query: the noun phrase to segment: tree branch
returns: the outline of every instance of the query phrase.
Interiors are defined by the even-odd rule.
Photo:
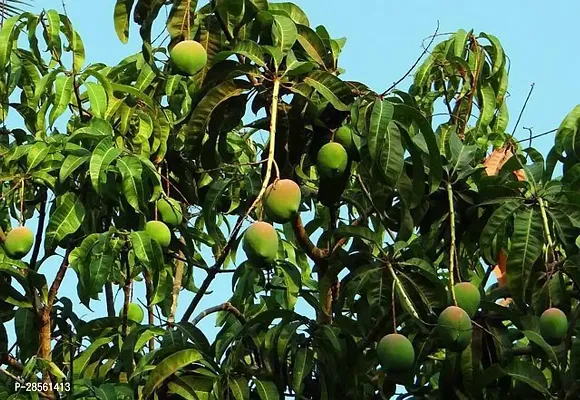
[[[324,263],[328,254],[328,251],[318,248],[310,239],[302,223],[301,217],[298,213],[292,221],[292,226],[294,234],[300,247],[304,250],[307,255],[314,263],[319,264]]]
[[[235,316],[240,322],[240,323],[245,324],[245,319],[241,312],[229,302],[227,302],[207,309],[198,315],[192,320],[192,324],[195,326],[204,318],[208,315],[217,312],[221,311],[225,311],[229,312]]]
[[[173,284],[172,295],[172,302],[170,312],[168,318],[168,324],[170,327],[174,326],[176,309],[177,309],[179,293],[181,289],[184,265],[184,260],[183,262],[184,254],[180,249],[179,258],[176,263],[175,272],[175,276]],[[186,244],[183,237],[179,239],[183,247]]]

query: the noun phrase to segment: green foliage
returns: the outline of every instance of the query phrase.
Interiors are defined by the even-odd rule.
[[[580,375],[580,347],[577,343],[580,283],[580,184],[578,143],[580,105],[565,117],[547,154],[522,146],[506,133],[509,60],[499,40],[491,34],[460,30],[436,44],[413,73],[413,85],[406,91],[395,88],[384,93],[345,79],[338,60],[347,40],[333,37],[324,26],[312,26],[304,12],[293,3],[261,0],[215,0],[199,7],[196,1],[117,0],[113,10],[115,31],[122,42],[128,41],[131,24],[138,24],[142,48],[114,65],[86,64],[84,44],[68,18],[53,10],[7,18],[0,31],[0,246],[0,363],[6,364],[0,372],[0,398],[18,398],[10,375],[27,382],[70,382],[76,399],[182,398],[187,399],[280,399],[286,395],[315,399],[390,399],[398,384],[404,386],[407,398],[435,399],[577,398]],[[222,294],[225,302],[205,310],[199,308],[217,275],[231,277],[232,293]],[[106,315],[87,314],[58,290],[72,273],[80,303],[90,308],[103,301]],[[13,248],[11,234],[31,219],[38,220],[38,232]],[[216,338],[196,327],[201,319],[216,312]],[[183,291],[194,296],[184,315],[176,315]],[[175,51],[198,42],[199,59]],[[116,314],[114,300],[118,294],[128,315]],[[152,41],[161,25],[171,41]],[[491,284],[490,276],[498,263],[499,282]],[[15,343],[9,343],[7,326],[14,326]],[[55,279],[45,278],[49,262]],[[145,312],[153,324],[141,325]],[[135,300],[140,286],[147,295]]]

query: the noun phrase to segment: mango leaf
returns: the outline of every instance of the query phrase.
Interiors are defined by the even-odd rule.
[[[541,335],[534,331],[528,330],[523,330],[522,333],[527,337],[529,341],[541,347],[543,351],[547,354],[549,358],[555,365],[559,365],[559,361],[557,356],[553,348],[543,339]]]
[[[107,345],[113,341],[117,337],[116,336],[103,337],[96,339],[83,351],[79,355],[74,361],[75,368],[74,369],[74,377],[77,378],[82,376],[87,367],[88,367],[93,356],[99,349]]]
[[[304,82],[315,89],[339,111],[350,111],[350,104],[354,100],[351,89],[348,84],[336,76],[328,72],[322,71],[314,71],[304,78]]]
[[[478,88],[480,97],[481,99],[479,103],[480,114],[478,120],[478,129],[485,134],[487,128],[493,120],[495,112],[496,106],[496,95],[490,83],[485,80]]]
[[[314,357],[314,353],[312,349],[306,347],[302,347],[297,350],[294,357],[293,364],[292,387],[297,394],[302,393],[301,386],[303,381],[305,377],[309,375],[312,369],[313,361]]]
[[[90,161],[89,171],[92,184],[95,190],[99,193],[101,192],[101,178],[104,173],[106,168],[122,153],[121,149],[114,147],[112,137],[107,137],[99,142],[92,154]]]
[[[521,209],[517,212],[514,225],[514,232],[511,238],[511,245],[507,265],[507,275],[509,288],[514,300],[525,301],[527,293],[527,288],[531,274],[532,266],[541,254],[543,243],[543,237],[542,220],[540,215],[540,211],[535,208]]]
[[[132,232],[130,236],[133,249],[138,260],[151,271],[155,271],[161,269],[163,262],[163,252],[158,242],[154,240],[145,232]]]
[[[108,280],[110,274],[115,261],[114,255],[110,252],[103,252],[91,261],[89,267],[89,283],[87,288],[90,297],[96,300],[99,299],[98,295],[102,290],[104,285]]]
[[[194,22],[195,12],[197,5],[197,0],[174,0],[168,17],[166,26],[171,38],[178,36],[184,33],[185,28],[189,22],[189,26],[193,26]],[[187,4],[190,8],[189,13],[189,21],[186,20],[187,10]]]
[[[300,44],[308,56],[315,62],[321,66],[325,68],[325,61],[327,53],[324,43],[317,33],[313,30],[307,26],[303,25],[297,25],[297,32],[298,34],[297,39]]]
[[[281,2],[277,3],[269,2],[267,5],[267,9],[274,14],[279,15],[284,15],[290,18],[297,24],[301,24],[306,26],[310,26],[308,18],[306,14],[300,7],[295,4],[291,2]],[[258,1],[254,0],[255,4]]]
[[[59,172],[59,181],[63,182],[76,170],[84,164],[91,158],[90,153],[87,151],[89,154],[80,156],[79,155],[71,154],[67,155],[67,156],[63,162]]]
[[[240,95],[250,87],[247,82],[240,80],[230,80],[222,83],[209,91],[193,111],[187,127],[187,131],[191,132],[186,139],[195,143],[201,140],[213,113],[220,104],[233,97]]]
[[[282,399],[279,392],[277,387],[274,382],[270,381],[260,380],[254,377],[253,382],[255,383],[258,394],[261,400],[278,400]]]
[[[480,236],[480,247],[482,250],[482,254],[484,258],[490,265],[494,265],[497,261],[497,254],[493,253],[492,243],[501,228],[522,205],[523,200],[516,200],[504,201],[504,204],[494,211],[492,215],[488,220]]]
[[[151,372],[148,377],[142,393],[144,397],[150,396],[168,377],[179,371],[183,368],[196,362],[202,360],[202,355],[197,350],[191,349],[185,349],[187,350],[182,350],[170,355],[162,360]]]
[[[81,70],[84,64],[85,60],[85,50],[84,45],[80,36],[76,30],[75,31],[70,20],[66,15],[60,15],[60,20],[63,26],[62,32],[64,33],[67,38],[69,42],[69,48],[73,55],[73,71],[77,72]]]
[[[414,108],[404,104],[394,104],[394,112],[393,117],[395,120],[403,122],[407,125],[414,123],[417,125],[421,133],[422,137],[426,143],[429,154],[429,173],[430,193],[435,192],[439,187],[443,174],[442,164],[439,147],[435,138],[435,135],[428,121],[419,111]]]
[[[298,36],[296,24],[289,18],[281,15],[274,15],[274,20],[272,26],[272,38],[274,47],[278,48],[282,55],[286,55],[296,41]]]
[[[482,32],[479,37],[483,37],[489,40],[492,45],[493,51],[491,55],[492,61],[492,71],[491,76],[497,74],[504,65],[505,59],[504,51],[502,46],[498,38],[493,35]]]
[[[578,130],[580,126],[580,105],[577,105],[564,119],[560,125],[556,134],[555,143],[555,149],[560,156],[565,151],[568,155],[577,157],[580,156],[580,149],[576,149],[580,144],[580,137],[578,137]]]
[[[21,19],[20,15],[16,15],[5,20],[1,28],[0,33],[0,74],[4,74],[8,60],[9,60],[11,55],[14,39],[15,41],[15,28],[17,23]]]
[[[28,167],[27,172],[29,172],[32,170],[45,159],[49,152],[49,147],[46,143],[42,142],[36,142],[30,149],[27,155],[26,162]]]
[[[117,0],[114,9],[114,24],[115,30],[120,41],[125,44],[128,42],[129,34],[129,23],[131,11],[133,7],[134,0]]]
[[[232,378],[228,379],[230,391],[231,391],[233,395],[235,400],[250,400],[250,393],[249,388],[248,381],[245,377],[241,376],[240,377]]]
[[[244,40],[237,43],[231,51],[224,51],[217,54],[216,55],[213,60],[216,62],[221,61],[226,59],[233,54],[238,54],[243,56],[249,59],[258,65],[262,67],[266,65],[263,52],[260,46],[256,42],[249,40]]]
[[[369,150],[374,167],[379,172],[379,176],[390,186],[395,186],[398,181],[403,170],[404,156],[404,151],[401,134],[398,126],[390,121],[393,111],[393,107],[390,102],[377,100],[373,108],[370,121],[368,141]]]
[[[245,7],[245,0],[216,0],[216,10],[224,24],[230,38],[231,37],[235,37],[235,30],[238,26],[244,19]]]
[[[74,80],[74,76],[59,75],[55,80],[55,93],[54,104],[52,109],[49,115],[49,125],[52,126],[58,117],[62,115],[66,109],[71,99],[73,91]]]
[[[116,165],[121,173],[122,179],[122,187],[123,193],[127,201],[135,210],[140,211],[141,209],[140,204],[143,204],[144,194],[144,190],[142,178],[142,164],[139,158],[132,156],[126,156],[117,160]]]
[[[104,87],[99,84],[92,82],[85,82],[84,85],[86,87],[91,107],[90,110],[93,115],[99,118],[103,118],[106,111],[108,103],[107,99],[107,95],[105,91]]]
[[[86,210],[78,196],[72,192],[67,192],[58,198],[56,208],[50,217],[45,236],[45,251],[48,253],[56,248],[63,239],[69,235],[75,233],[80,227],[85,217]]]
[[[16,342],[20,350],[20,358],[23,363],[26,360],[30,357],[36,354],[39,342],[37,333],[39,329],[36,322],[36,316],[33,310],[22,308],[18,308],[15,313],[14,327],[15,330]]]

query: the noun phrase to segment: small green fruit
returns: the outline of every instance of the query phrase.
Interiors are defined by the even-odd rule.
[[[451,351],[460,352],[466,349],[471,342],[472,336],[472,323],[468,314],[461,308],[454,306],[449,306],[439,316],[437,330],[442,345]]]
[[[541,335],[548,344],[555,345],[559,344],[566,335],[568,328],[568,321],[564,312],[557,308],[549,308],[543,312],[540,318],[540,327]]]
[[[300,188],[294,181],[287,179],[282,179],[275,182],[268,187],[264,195],[262,204],[267,215],[275,222],[280,223],[284,223],[288,222],[298,213],[301,202],[301,193]]]
[[[334,141],[342,145],[347,151],[352,150],[354,146],[353,139],[353,133],[351,128],[347,126],[340,126],[335,132],[334,137]]]
[[[29,228],[22,226],[13,229],[6,234],[5,240],[3,244],[7,255],[13,259],[20,259],[27,255],[31,249],[33,245],[34,241],[34,237],[33,233]]]
[[[186,40],[176,44],[170,51],[170,59],[174,66],[182,73],[190,76],[195,74],[205,67],[207,63],[207,53],[204,47],[198,42],[191,40]]]
[[[335,142],[331,142],[324,145],[319,151],[317,157],[317,167],[320,176],[324,178],[336,178],[343,174],[348,164],[348,156],[346,150],[340,143]]]
[[[157,206],[158,212],[162,221],[166,223],[167,225],[175,227],[181,224],[183,218],[181,206],[177,201],[171,198],[163,198],[157,202]]]
[[[243,240],[243,249],[250,261],[260,264],[270,264],[274,262],[277,256],[278,246],[278,236],[273,226],[263,221],[259,221],[252,224],[245,232]]]
[[[144,317],[144,312],[140,305],[135,303],[129,303],[128,307],[127,318],[130,321],[132,321],[138,324],[139,324],[143,321]],[[122,317],[123,315],[123,309],[121,309],[118,316]]]
[[[383,337],[379,342],[377,346],[377,357],[382,367],[388,372],[403,372],[412,368],[415,360],[415,353],[412,343],[404,336],[400,334],[390,334]]]
[[[457,306],[461,308],[468,314],[470,318],[473,317],[479,308],[481,299],[481,296],[479,290],[476,286],[469,282],[463,282],[455,285],[454,290],[457,302]]]
[[[165,223],[158,221],[150,221],[146,223],[145,230],[147,233],[163,247],[168,247],[171,241],[171,232]]]

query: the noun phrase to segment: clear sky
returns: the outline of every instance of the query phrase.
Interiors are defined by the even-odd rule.
[[[384,90],[405,73],[422,51],[421,42],[433,33],[439,20],[441,33],[473,28],[477,34],[482,31],[493,34],[500,39],[511,62],[511,68],[508,103],[511,117],[510,133],[531,84],[535,82],[535,89],[515,136],[523,139],[528,134],[522,127],[532,127],[535,134],[557,128],[563,118],[580,100],[580,81],[577,74],[580,69],[580,54],[577,50],[578,20],[580,13],[580,2],[571,0],[563,0],[548,2],[537,0],[491,0],[483,1],[419,0],[396,1],[383,0],[294,0],[306,12],[312,25],[324,24],[333,37],[348,37],[347,43],[340,61],[340,66],[346,69],[345,79],[362,81],[377,90]],[[140,39],[134,26],[129,43],[124,46],[116,37],[113,27],[113,0],[86,1],[80,0],[65,0],[67,13],[84,41],[88,62],[101,62],[115,64],[126,56],[140,50]],[[230,274],[212,284],[213,294],[205,297],[196,311],[224,302],[231,293]],[[59,294],[70,297],[76,304],[76,275],[70,270]],[[62,11],[62,0],[36,0],[33,9],[52,8]],[[534,145],[546,153],[553,143],[553,135],[535,140]],[[213,337],[213,317],[208,317],[199,326]],[[59,261],[55,257],[53,264],[43,267],[51,282]],[[178,318],[182,315],[191,296],[184,293],[181,297]],[[93,316],[87,311],[84,320],[105,315],[105,307],[98,305]],[[407,80],[398,86],[406,91],[411,81]],[[196,281],[199,285],[203,277],[198,275]]]

